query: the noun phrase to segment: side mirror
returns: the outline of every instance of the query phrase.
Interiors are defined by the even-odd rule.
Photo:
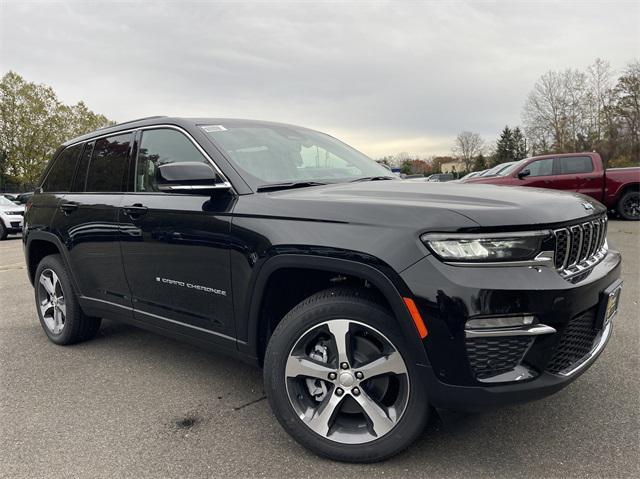
[[[174,192],[198,194],[211,193],[215,190],[228,190],[232,187],[228,182],[222,181],[212,167],[208,164],[200,162],[177,162],[159,165],[156,174],[157,185],[159,190],[165,192]]]
[[[525,169],[521,171],[517,175],[519,179],[522,179],[530,175],[531,173],[532,172],[528,169]]]

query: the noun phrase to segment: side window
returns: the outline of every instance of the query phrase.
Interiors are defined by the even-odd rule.
[[[553,174],[553,158],[538,160],[530,163],[523,169],[527,169],[531,172],[529,177],[546,176]]]
[[[42,186],[43,192],[68,192],[71,187],[71,182],[73,178],[78,157],[82,149],[82,144],[72,146],[67,148],[59,154],[48,174]]]
[[[593,171],[593,166],[592,159],[586,155],[582,157],[567,157],[559,158],[559,162],[560,166],[559,171],[560,174],[566,174],[587,173]]]
[[[135,183],[137,192],[158,192],[157,181],[157,170],[159,165],[181,162],[201,162],[208,163],[207,159],[203,156],[193,143],[183,134],[178,131],[169,129],[153,129],[143,131],[138,153],[136,167],[136,178]]]
[[[95,142],[91,142],[86,144],[83,152],[77,167],[76,173],[72,187],[72,192],[81,192],[85,191],[85,186],[86,182],[89,163]]]
[[[86,192],[116,192],[123,191],[123,181],[127,170],[131,138],[132,134],[125,134],[96,140],[89,165],[89,170],[87,175],[86,188]]]

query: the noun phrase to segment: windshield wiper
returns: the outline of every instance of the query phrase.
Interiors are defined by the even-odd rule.
[[[364,177],[351,180],[351,182],[376,181],[387,180],[391,180],[395,179],[394,177],[390,176],[370,176],[368,177]]]
[[[301,181],[297,182],[289,182],[266,184],[262,185],[257,188],[258,192],[270,191],[274,191],[288,189],[292,189],[306,187],[326,185],[326,183],[314,181]]]

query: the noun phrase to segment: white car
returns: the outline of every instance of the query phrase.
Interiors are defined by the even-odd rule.
[[[0,240],[4,240],[8,234],[19,233],[22,229],[24,212],[25,208],[24,205],[18,205],[3,196],[0,196]]]

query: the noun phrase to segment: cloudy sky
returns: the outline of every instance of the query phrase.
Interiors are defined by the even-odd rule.
[[[449,154],[455,135],[462,130],[476,131],[492,142],[504,124],[518,125],[525,97],[539,76],[550,69],[585,68],[598,56],[608,60],[616,71],[640,55],[640,2],[583,1],[427,2],[192,2],[45,2],[0,0],[0,75],[12,69],[30,81],[51,85],[66,104],[84,100],[90,108],[118,121],[156,114],[268,119],[304,125],[332,133],[374,157],[405,151],[416,154]]]

